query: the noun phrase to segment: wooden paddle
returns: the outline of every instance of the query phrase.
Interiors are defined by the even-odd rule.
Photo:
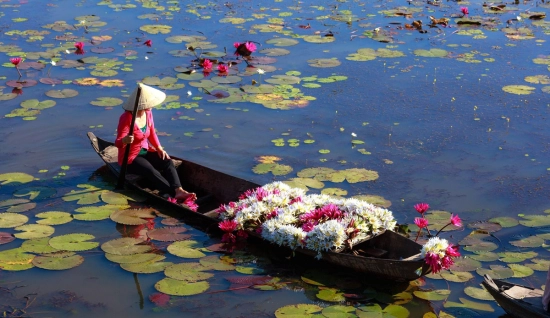
[[[126,147],[124,156],[116,189],[123,189],[124,187],[128,160],[130,149],[131,144],[127,144]],[[137,93],[133,111],[132,116],[131,124],[130,125],[129,136],[132,136],[135,124],[135,121],[139,104],[141,93],[141,86],[138,85]]]

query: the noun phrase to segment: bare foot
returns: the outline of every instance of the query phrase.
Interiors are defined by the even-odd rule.
[[[176,193],[175,198],[179,201],[184,201],[190,197],[193,199],[191,200],[196,200],[197,198],[195,193],[190,193],[182,189],[176,189]]]

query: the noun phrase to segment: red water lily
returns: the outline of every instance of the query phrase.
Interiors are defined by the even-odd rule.
[[[414,206],[414,207],[418,213],[422,214],[423,215],[429,208],[429,204],[425,203],[419,203],[415,205]]]
[[[458,227],[462,226],[462,224],[461,220],[458,215],[451,215],[450,222],[453,225]]]
[[[84,48],[84,43],[82,42],[76,42],[74,45],[74,46],[76,49],[75,54],[79,55],[83,55],[85,52],[83,48]]]
[[[14,58],[10,58],[10,62],[15,66],[17,67],[22,61],[22,58],[21,57],[18,57]]]
[[[469,11],[467,7],[462,7],[460,8],[461,12],[465,15],[468,15],[469,13]]]
[[[146,40],[144,43],[144,45],[148,46],[149,47],[153,46],[152,45],[152,40],[148,39],[150,40]]]
[[[222,73],[226,73],[228,70],[228,66],[225,64],[220,64],[222,63],[218,64],[218,68],[217,66],[219,72]]]
[[[206,69],[211,69],[213,65],[213,63],[208,59],[204,59],[202,63],[203,68]]]

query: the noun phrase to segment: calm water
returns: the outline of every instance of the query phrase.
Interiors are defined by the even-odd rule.
[[[2,5],[0,48],[5,63],[0,72],[2,83],[17,78],[17,71],[9,66],[9,57],[66,46],[72,53],[57,50],[56,59],[71,60],[95,56],[124,62],[113,76],[92,75],[89,62],[80,69],[53,66],[49,72],[52,78],[70,81],[79,78],[122,79],[124,87],[82,86],[70,83],[23,88],[23,95],[0,103],[0,114],[7,115],[27,99],[56,100],[56,106],[41,111],[33,121],[7,117],[0,118],[1,173],[23,172],[41,179],[26,185],[13,184],[0,186],[0,201],[10,199],[14,190],[36,185],[54,188],[57,194],[26,213],[34,224],[36,213],[47,211],[74,211],[79,205],[59,199],[79,184],[106,179],[99,159],[92,151],[85,133],[91,130],[100,137],[113,139],[121,109],[90,105],[97,97],[115,97],[124,100],[137,82],[148,76],[176,77],[175,66],[191,67],[192,55],[175,56],[170,51],[186,49],[186,43],[170,43],[165,39],[175,35],[204,36],[213,47],[203,51],[233,51],[233,42],[249,40],[260,43],[259,50],[282,47],[290,53],[273,57],[264,74],[246,73],[244,62],[231,68],[243,81],[228,86],[236,88],[296,70],[299,77],[345,75],[348,79],[309,88],[294,84],[304,95],[316,97],[306,107],[287,110],[270,109],[253,102],[225,103],[209,102],[207,93],[189,84],[202,79],[176,81],[186,86],[166,93],[179,96],[180,103],[197,103],[197,108],[158,109],[153,112],[162,143],[170,153],[258,183],[290,179],[305,167],[364,168],[377,171],[381,177],[377,181],[353,184],[326,182],[326,187],[342,188],[352,195],[373,193],[393,202],[391,208],[400,223],[411,223],[416,215],[412,206],[418,202],[427,202],[435,209],[458,213],[466,224],[495,217],[540,214],[550,207],[548,203],[548,96],[542,89],[550,84],[525,82],[525,76],[548,75],[547,65],[532,62],[548,52],[546,21],[529,20],[529,14],[548,11],[546,3],[529,1],[517,6],[509,3],[505,13],[484,12],[482,1],[442,2],[437,6],[415,1],[316,1],[314,6],[306,1],[102,1],[1,1]],[[27,294],[36,294],[38,299],[28,311],[32,317],[54,317],[66,315],[113,317],[180,314],[184,316],[233,317],[271,316],[281,306],[313,302],[324,307],[332,304],[315,298],[317,288],[299,281],[308,264],[289,265],[279,261],[265,267],[267,273],[290,283],[282,290],[225,292],[177,298],[169,309],[158,309],[148,299],[163,274],[138,275],[144,302],[142,308],[133,274],[106,260],[100,249],[84,252],[85,263],[71,270],[55,272],[35,268],[19,272],[0,271],[0,292],[9,304],[21,308],[20,300]],[[499,317],[503,312],[494,302],[473,299],[462,292],[466,286],[478,287],[482,277],[473,272],[475,278],[463,284],[430,279],[422,289],[451,289],[450,302],[464,298],[492,306],[494,313],[457,308],[443,308],[443,301],[429,302],[415,298],[406,305],[413,317],[440,310],[457,315]],[[55,227],[55,236],[70,233],[90,233],[101,243],[121,236],[111,220],[90,222],[76,221]],[[538,252],[538,258],[547,259],[546,248],[518,248],[507,242],[544,231],[519,225],[496,233],[501,242],[497,251]],[[459,27],[451,17],[450,27],[429,28],[429,17],[460,16],[460,6],[468,6],[471,17],[494,18],[498,24],[478,27]],[[277,156],[294,170],[286,176],[258,175],[252,171],[258,156]],[[346,60],[346,56],[362,48],[387,48],[404,53],[405,57],[381,57],[363,62]],[[345,286],[350,278],[332,268],[323,268],[324,273],[337,276],[342,291],[357,292],[369,286]],[[510,28],[528,28],[532,38],[523,40],[509,39],[505,34],[508,19]],[[209,291],[230,289],[225,277],[239,273],[215,273]],[[77,97],[59,99],[46,96],[47,90],[71,88],[79,92]],[[85,42],[85,56],[72,54],[74,39],[66,42],[55,37],[67,34]],[[536,89],[530,95],[517,95],[502,90],[506,85],[526,85]],[[334,33],[333,43],[310,43],[299,36]],[[510,278],[539,288],[546,272],[538,271],[526,278]],[[333,58],[341,62],[339,66],[322,68],[308,66],[308,60]],[[449,51],[445,58],[416,56],[414,50],[443,49]],[[157,24],[172,26],[168,34],[150,34],[138,28]],[[399,7],[418,10],[409,18],[381,13]],[[380,28],[377,34],[393,38],[393,43],[380,43],[361,34]],[[21,70],[26,78],[38,80],[47,76],[48,65],[42,70]],[[397,28],[421,19],[427,34]],[[34,42],[14,30],[49,31]],[[299,147],[275,146],[272,139],[300,139]],[[293,37],[298,44],[278,47],[265,41]],[[58,20],[77,26],[57,31],[43,27]],[[189,227],[194,239],[209,245],[207,235]],[[392,295],[407,290],[407,286],[396,286],[387,291],[375,284],[371,286]],[[467,229],[452,233],[452,241],[457,242],[471,232]],[[0,246],[0,251],[20,247],[22,239]],[[104,54],[93,53],[93,47],[114,49]],[[270,23],[269,32],[258,32],[259,26]],[[478,30],[484,34],[462,35],[466,30]],[[110,36],[101,42],[89,42],[97,36]],[[3,289],[22,285],[10,295]],[[484,268],[506,262],[483,262]],[[154,41],[150,49],[142,44],[145,39]],[[98,19],[107,24],[98,26],[89,24]],[[264,259],[263,253],[251,252],[255,258]],[[228,23],[222,18],[244,18]],[[351,139],[365,142],[352,147]],[[4,87],[3,94],[11,93],[11,87]],[[178,262],[177,257],[169,256],[168,261]],[[37,59],[48,64],[50,57]],[[185,115],[195,120],[177,119]],[[215,71],[206,79],[216,78]],[[12,228],[2,232],[17,233]],[[267,56],[259,51],[254,56]]]

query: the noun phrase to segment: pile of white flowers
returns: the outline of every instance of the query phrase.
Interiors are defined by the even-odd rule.
[[[306,195],[304,190],[290,187],[282,182],[273,182],[242,195],[239,201],[223,205],[218,210],[220,220],[232,220],[237,223],[237,230],[254,231],[261,234],[262,238],[282,246],[286,246],[292,249],[305,248],[317,252],[317,259],[322,257],[321,252],[340,249],[347,243],[352,245],[369,237],[394,228],[396,224],[391,211],[357,199],[336,198],[320,194]]]

